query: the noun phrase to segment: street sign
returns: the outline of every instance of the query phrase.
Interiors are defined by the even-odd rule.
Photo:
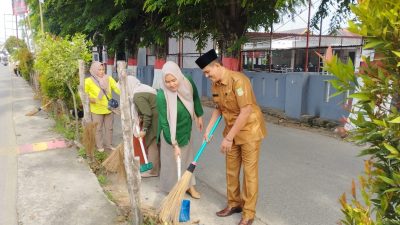
[[[26,4],[24,0],[12,0],[13,14],[14,15],[19,15],[27,13],[27,8]]]

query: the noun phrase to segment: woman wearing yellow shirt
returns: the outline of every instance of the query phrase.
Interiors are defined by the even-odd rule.
[[[97,123],[95,140],[96,138],[96,146],[98,151],[103,152],[104,149],[115,150],[112,146],[113,118],[113,114],[108,108],[108,99],[112,99],[112,91],[120,95],[120,91],[117,85],[115,80],[110,76],[105,74],[103,64],[95,60],[90,67],[90,72],[91,76],[85,79],[85,91],[89,97],[91,116],[93,122]],[[103,137],[103,126],[105,132]],[[106,92],[107,98],[105,95]]]

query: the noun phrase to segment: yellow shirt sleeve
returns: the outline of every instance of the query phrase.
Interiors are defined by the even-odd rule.
[[[119,95],[120,95],[120,90],[116,82],[112,77],[113,76],[109,76],[109,82],[111,89],[112,90]]]

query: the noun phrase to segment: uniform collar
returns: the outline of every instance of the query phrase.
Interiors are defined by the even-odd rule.
[[[228,83],[228,78],[229,78],[227,73],[228,71],[225,67],[224,70],[221,76],[221,80],[216,83],[219,85],[227,85]]]

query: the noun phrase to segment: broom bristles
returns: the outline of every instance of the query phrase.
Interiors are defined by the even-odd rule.
[[[175,185],[166,197],[164,198],[158,211],[159,216],[159,220],[163,223],[171,223],[175,225],[179,224],[179,215],[181,207],[182,200],[186,192],[189,187],[189,184],[192,177],[192,172],[188,171],[185,171],[185,172],[179,181]]]
[[[120,176],[118,177],[126,177],[125,175],[126,173],[124,163],[124,156],[123,145],[122,143],[117,146],[116,150],[112,152],[102,164],[105,168],[106,170],[110,172],[116,173]]]
[[[117,150],[115,151],[113,151],[105,160],[102,164],[107,171],[114,173],[118,171],[119,163],[119,154]]]
[[[38,113],[41,109],[42,108],[37,108],[25,114],[27,116],[32,116]]]
[[[97,123],[92,122],[88,122],[84,127],[82,138],[82,143],[85,148],[86,153],[89,158],[92,159],[94,158],[95,140],[95,135]]]
[[[117,148],[119,156],[119,164],[117,172],[119,178],[122,179],[126,179],[126,173],[124,161],[124,147],[123,143],[121,143],[119,148]]]
[[[38,112],[42,110],[48,106],[52,103],[52,100],[49,101],[49,102],[44,105],[33,110],[25,114],[27,116],[32,116],[38,113]]]

